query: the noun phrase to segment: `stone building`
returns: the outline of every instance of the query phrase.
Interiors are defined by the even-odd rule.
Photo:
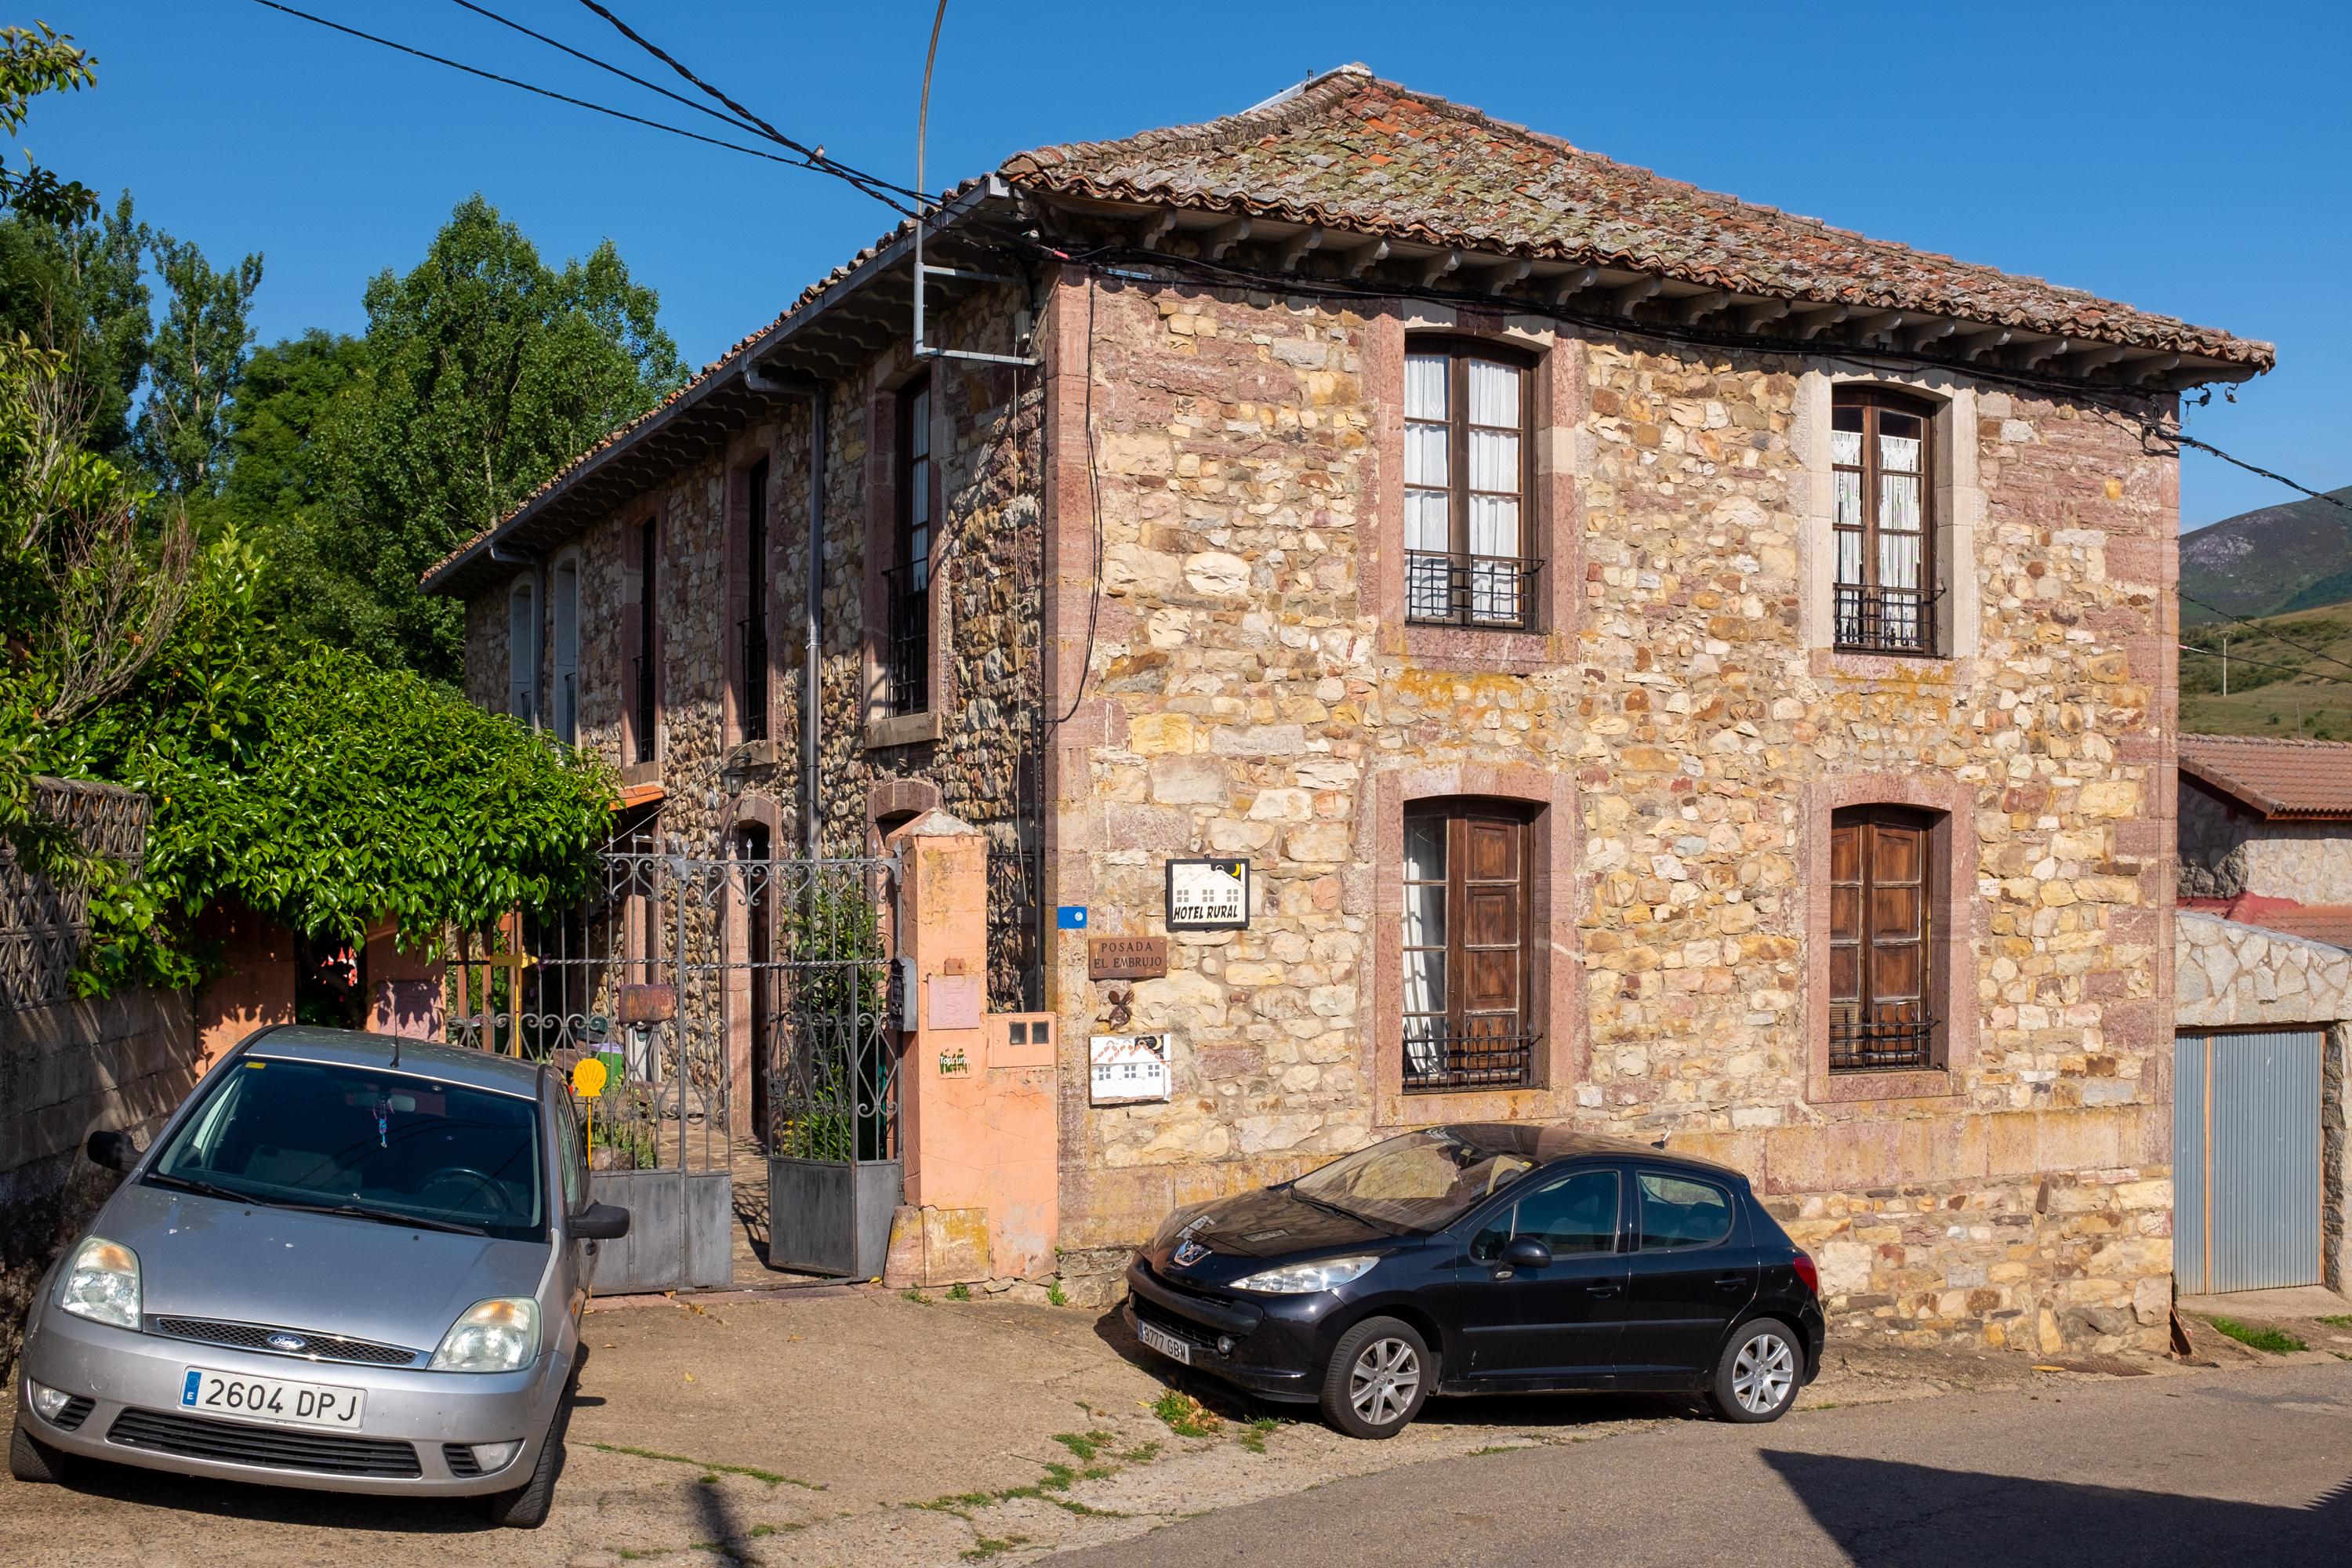
[[[926,236],[926,342],[912,339],[912,233],[887,236],[431,572],[428,584],[467,601],[471,693],[614,757],[653,831],[688,843],[851,849],[934,803],[987,831],[1004,862],[989,1005],[1040,1002],[1060,1017],[1060,1247],[1073,1289],[1105,1280],[1173,1205],[1289,1175],[1393,1130],[1447,1120],[1542,1117],[1706,1153],[1745,1168],[1820,1262],[1832,1311],[1904,1332],[2040,1347],[2160,1333],[2169,1296],[2177,468],[2141,439],[2186,386],[2258,374],[2269,346],[1699,190],[1348,68],[1212,123],[1028,153],[946,195]],[[1090,1105],[1088,1036],[1158,1031],[1171,1058],[1165,1101]],[[1168,931],[1171,859],[1246,860],[1247,926]],[[1042,915],[1082,906],[1093,937],[1170,937],[1164,976],[1091,981],[1086,942]]]

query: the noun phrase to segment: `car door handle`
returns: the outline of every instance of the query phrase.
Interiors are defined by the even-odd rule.
[[[1724,1289],[1736,1289],[1748,1282],[1745,1274],[1728,1273],[1717,1278],[1715,1282],[1717,1288]]]
[[[1586,1288],[1589,1293],[1600,1297],[1607,1297],[1619,1293],[1622,1286],[1614,1281],[1602,1280],[1589,1282]]]

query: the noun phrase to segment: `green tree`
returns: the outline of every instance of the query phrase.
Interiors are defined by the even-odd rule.
[[[366,344],[356,337],[316,329],[252,352],[228,410],[226,475],[217,497],[199,507],[197,517],[208,528],[235,527],[269,564],[262,590],[263,617],[294,636],[345,647],[382,648],[391,642],[385,618],[366,581],[345,568],[356,552],[335,547],[331,507],[336,458],[346,426],[364,408],[368,380]]]
[[[419,266],[404,276],[383,272],[366,289],[368,379],[362,406],[341,431],[331,546],[320,556],[368,586],[383,616],[383,643],[360,642],[365,652],[451,680],[461,669],[462,606],[422,594],[417,577],[455,545],[493,523],[532,489],[619,425],[648,410],[684,381],[674,342],[657,325],[657,293],[634,281],[610,241],[557,270],[544,264],[530,240],[478,195],[457,206]]]
[[[82,427],[82,444],[120,465],[132,458],[131,409],[147,364],[152,293],[142,273],[151,235],[136,218],[127,192],[110,211],[91,220],[60,224],[30,213],[13,213],[0,222],[0,336],[19,337],[63,355],[63,390]]]
[[[0,129],[14,138],[28,118],[30,100],[47,91],[73,91],[95,84],[95,62],[68,37],[58,36],[44,22],[36,22],[36,31],[13,26],[0,27]],[[96,195],[77,182],[62,182],[54,173],[34,164],[27,152],[22,174],[0,168],[0,204],[35,219],[55,225],[71,225],[90,215],[96,208]]]
[[[150,470],[182,497],[211,496],[219,487],[229,433],[228,409],[245,368],[253,336],[247,319],[263,271],[260,255],[248,255],[229,271],[215,270],[194,244],[158,235],[151,245],[155,267],[170,298],[164,319],[148,343],[149,386],[136,433],[138,449]]]
[[[266,569],[249,545],[227,531],[209,544],[196,590],[171,638],[128,694],[79,727],[71,746],[79,770],[145,791],[154,805],[142,883],[94,902],[97,931],[85,959],[86,982],[97,989],[134,983],[186,984],[203,973],[205,956],[187,938],[200,911],[222,900],[242,904],[308,937],[357,943],[380,916],[396,919],[407,946],[427,948],[451,928],[482,929],[509,909],[558,906],[575,897],[607,825],[613,784],[604,763],[473,707],[453,690],[405,670],[382,668],[343,650],[291,643],[260,614]]]

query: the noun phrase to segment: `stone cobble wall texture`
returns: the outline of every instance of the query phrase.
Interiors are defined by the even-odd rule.
[[[2352,825],[2337,822],[2265,821],[2236,811],[2200,788],[2183,788],[2179,805],[2179,894],[2184,898],[2233,898],[2247,893],[2321,905],[2352,904]]]
[[[0,1011],[0,1381],[10,1375],[24,1317],[42,1274],[118,1185],[120,1175],[94,1165],[80,1153],[89,1133],[102,1130],[131,1130],[143,1143],[188,1094],[199,1073],[193,1019],[186,994],[134,989],[103,999],[79,999],[23,1011]]]
[[[2048,1349],[2159,1338],[2168,1299],[2176,474],[2111,416],[2054,397],[1935,381],[1957,561],[1952,658],[1861,658],[1820,646],[1825,437],[1805,415],[1853,363],[1708,353],[1421,305],[1304,300],[1072,274],[1052,292],[1043,374],[936,365],[944,590],[952,621],[934,734],[869,747],[869,546],[888,540],[872,428],[910,364],[898,346],[829,403],[823,787],[827,849],[860,848],[876,803],[918,787],[1012,846],[1039,721],[1038,635],[1051,639],[1049,796],[1049,901],[1087,905],[1095,935],[1160,933],[1164,860],[1174,855],[1247,855],[1257,900],[1248,931],[1173,935],[1168,975],[1113,988],[1087,979],[1082,941],[1055,946],[1049,1000],[1060,1016],[1063,1267],[1098,1293],[1171,1206],[1288,1176],[1400,1127],[1461,1119],[1549,1118],[1723,1159],[1747,1172],[1822,1266],[1832,1312],[1898,1333]],[[583,732],[616,756],[635,574],[624,529],[657,504],[665,521],[664,834],[703,844],[761,798],[788,831],[795,811],[806,408],[783,402],[765,439],[775,457],[774,763],[748,761],[725,733],[727,475],[742,450],[686,471],[584,536]],[[1537,1063],[1527,1089],[1407,1095],[1397,1045],[1396,874],[1403,805],[1438,795],[1506,795],[1534,814]],[[1401,624],[1401,380],[1409,332],[1423,329],[1507,342],[1530,363],[1533,536],[1544,540],[1540,626],[1506,639]],[[1828,1073],[1821,941],[1829,811],[1877,799],[1942,810],[1947,1010],[1937,1068],[1896,1076]],[[1166,1105],[1088,1106],[1087,1035],[1158,1029],[1173,1038],[1175,1093]],[[473,606],[468,689],[495,704],[503,681],[503,591]],[[1012,291],[968,306],[944,331],[1001,342]],[[1052,570],[1042,629],[1034,588],[1039,542]]]
[[[1060,314],[1094,321],[1090,359],[1104,539],[1094,681],[1103,738],[1062,763],[1061,833],[1103,932],[1156,931],[1165,856],[1249,854],[1260,905],[1250,931],[1175,940],[1169,977],[1134,986],[1135,1026],[1175,1035],[1176,1093],[1167,1105],[1087,1110],[1079,1042],[1105,999],[1066,952],[1065,1245],[1097,1262],[1148,1233],[1171,1205],[1283,1176],[1402,1125],[1474,1117],[1550,1116],[1723,1159],[1753,1174],[1799,1240],[1822,1257],[1831,1310],[1902,1331],[2048,1348],[2159,1334],[2169,1292],[2168,1100],[2174,473],[2114,421],[2063,402],[1972,388],[1977,624],[1973,658],[1856,660],[1807,647],[1799,385],[1834,367],[1555,337],[1538,322],[1456,318],[1428,324],[1507,340],[1538,354],[1537,462],[1573,542],[1546,567],[1580,579],[1538,658],[1492,658],[1400,635],[1377,585],[1393,567],[1402,310],[1167,288],[1106,287]],[[1465,788],[1528,798],[1557,817],[1549,899],[1572,951],[1551,953],[1553,1024],[1582,1013],[1581,1038],[1554,1041],[1534,1089],[1406,1097],[1384,1055],[1380,876],[1395,853],[1381,803]],[[1973,876],[1948,906],[1968,925],[1947,1069],[1888,1100],[1827,1072],[1808,1018],[1809,900],[1825,901],[1808,803],[1856,779],[1939,780]]]

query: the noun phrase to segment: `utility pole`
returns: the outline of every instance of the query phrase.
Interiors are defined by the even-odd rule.
[[[2225,698],[2229,695],[2229,638],[2226,633],[2221,637],[2221,695]]]

